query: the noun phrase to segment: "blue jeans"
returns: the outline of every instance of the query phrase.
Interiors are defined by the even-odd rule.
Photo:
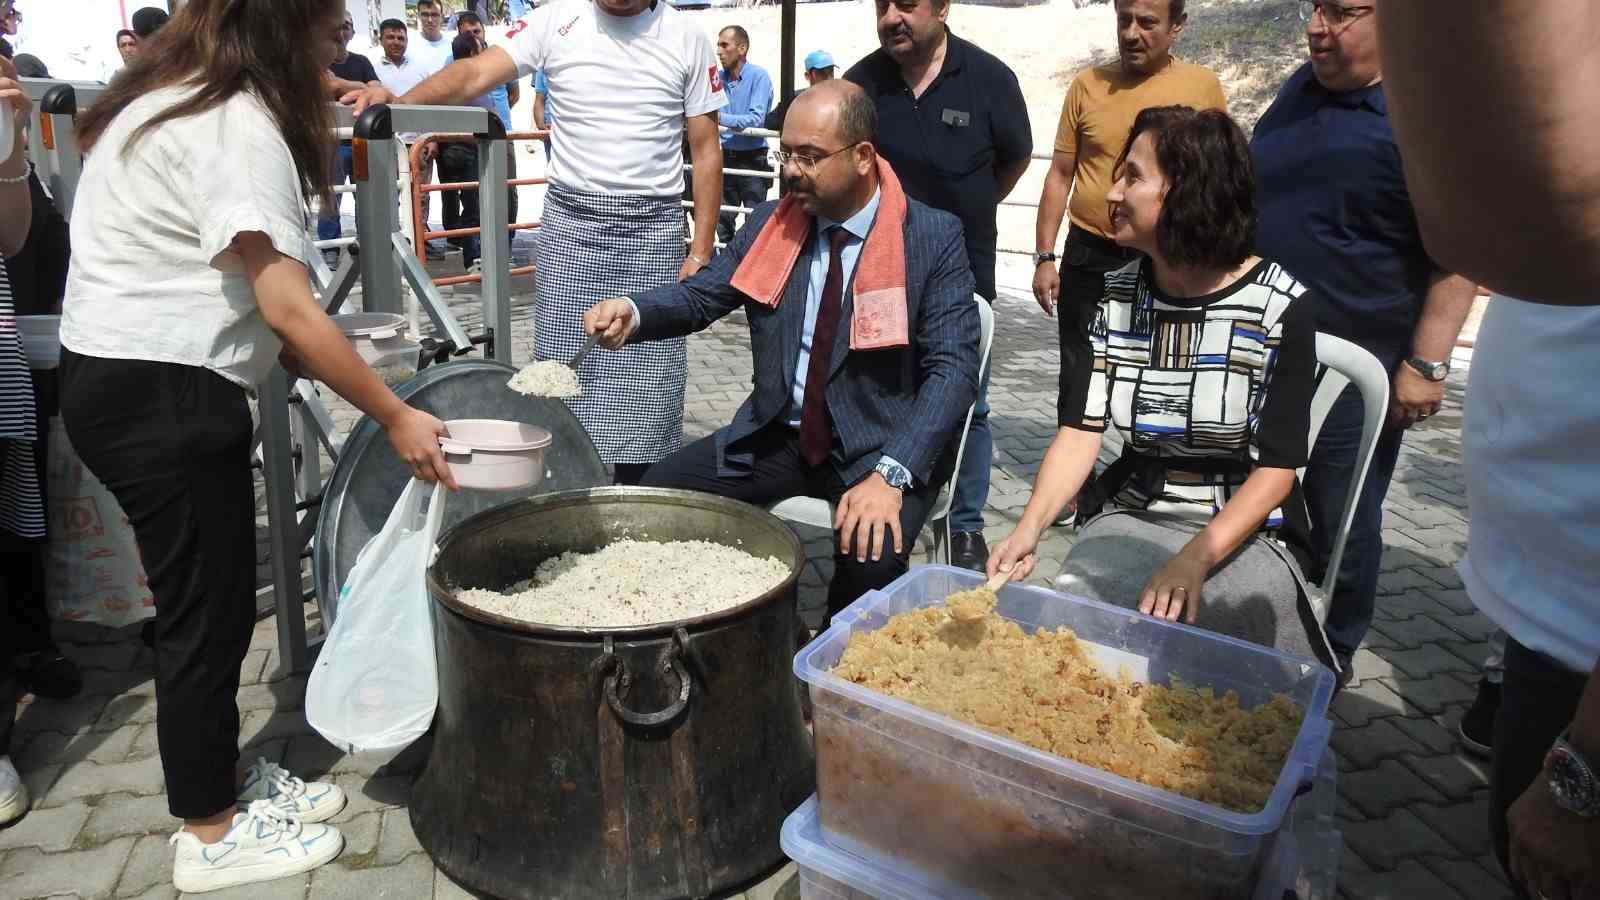
[[[987,394],[989,386],[989,371],[986,369],[980,382],[976,403],[965,441],[965,449],[955,486],[950,516],[950,528],[956,532],[981,532],[984,527],[983,510],[986,504],[990,486],[993,457],[993,440],[988,418],[990,410]],[[991,350],[991,369],[993,359]]]
[[[1373,619],[1383,545],[1381,508],[1393,475],[1403,435],[1402,429],[1385,428],[1379,437],[1346,544],[1324,630],[1341,665],[1348,663],[1365,637]],[[1310,517],[1315,569],[1325,570],[1354,472],[1362,433],[1363,407],[1359,392],[1352,386],[1347,388],[1331,409],[1311,454],[1302,488]]]
[[[339,212],[339,201],[342,195],[334,194],[334,207],[330,210],[324,210],[318,221],[317,228],[318,240],[333,240],[342,236],[341,222]],[[352,171],[352,147],[343,144],[339,149],[333,161],[332,184],[338,186],[346,184]]]

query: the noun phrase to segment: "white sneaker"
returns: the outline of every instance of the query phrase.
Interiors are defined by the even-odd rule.
[[[200,893],[246,884],[267,881],[310,871],[334,859],[344,847],[344,839],[338,829],[322,824],[307,824],[288,817],[269,800],[256,800],[246,811],[235,815],[231,828],[221,840],[213,844],[205,844],[191,832],[180,830],[169,841],[176,847],[173,875],[173,886],[182,893]]]
[[[270,800],[282,813],[306,823],[323,822],[337,814],[345,807],[348,798],[338,786],[322,782],[308,783],[292,775],[285,768],[260,757],[246,773],[244,784],[238,796],[239,807],[247,807],[257,800]]]
[[[0,825],[5,825],[17,820],[26,814],[29,808],[30,800],[27,789],[9,757],[0,755]]]

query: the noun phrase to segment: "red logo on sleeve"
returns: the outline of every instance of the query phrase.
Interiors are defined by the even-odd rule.
[[[712,93],[717,93],[723,91],[723,86],[717,66],[713,65],[709,67],[709,76],[710,88]]]
[[[521,19],[516,22],[508,31],[506,35],[507,40],[513,38],[526,29],[529,23],[526,19]]]

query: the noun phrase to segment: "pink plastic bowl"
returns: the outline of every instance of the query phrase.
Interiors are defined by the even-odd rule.
[[[552,434],[543,428],[519,422],[485,419],[465,419],[445,421],[449,436],[439,440],[453,475],[461,488],[496,491],[527,490],[541,484],[545,476],[544,453],[552,442]]]

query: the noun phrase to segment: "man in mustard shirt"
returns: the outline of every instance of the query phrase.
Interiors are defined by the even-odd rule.
[[[1226,103],[1219,80],[1210,70],[1172,58],[1171,48],[1186,24],[1185,0],[1116,0],[1119,60],[1082,71],[1072,80],[1063,105],[1052,161],[1040,202],[1036,228],[1034,296],[1048,316],[1061,305],[1060,330],[1087,328],[1088,318],[1101,294],[1104,274],[1125,264],[1134,254],[1112,242],[1106,195],[1115,178],[1114,170],[1136,115],[1147,107],[1178,105],[1226,110]],[[1055,249],[1064,214],[1070,216],[1071,224],[1058,270]],[[1058,404],[1072,399],[1058,397]]]

